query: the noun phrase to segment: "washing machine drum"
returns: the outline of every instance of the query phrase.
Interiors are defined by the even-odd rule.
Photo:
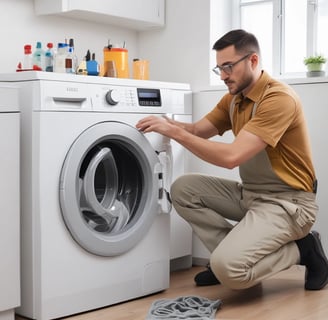
[[[60,206],[65,223],[72,236],[80,246],[91,253],[103,256],[113,256],[121,254],[133,248],[145,235],[159,212],[159,187],[162,174],[159,158],[147,139],[139,131],[125,123],[111,121],[99,123],[85,130],[73,143],[65,159],[61,173],[60,182]]]

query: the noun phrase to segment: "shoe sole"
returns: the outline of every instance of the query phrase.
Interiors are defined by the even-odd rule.
[[[321,238],[319,233],[315,231],[311,231],[311,233],[315,242],[315,244],[314,249],[316,253],[325,263],[327,267],[326,277],[322,284],[321,283],[319,287],[313,287],[307,286],[305,283],[305,289],[308,290],[319,290],[326,286],[328,283],[328,260],[324,252],[324,250],[321,243]]]

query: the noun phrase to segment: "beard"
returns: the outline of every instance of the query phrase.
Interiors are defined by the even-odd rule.
[[[228,79],[224,81],[226,85],[228,88],[229,93],[233,95],[236,95],[240,93],[253,83],[253,79],[251,74],[246,74],[238,81],[236,81],[232,79],[228,78]]]

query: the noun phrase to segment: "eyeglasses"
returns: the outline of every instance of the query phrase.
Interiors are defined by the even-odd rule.
[[[213,68],[212,70],[216,75],[220,76],[222,72],[223,72],[228,75],[231,75],[233,71],[233,66],[234,66],[245,59],[249,57],[252,53],[250,53],[246,55],[242,57],[242,58],[235,62],[230,64],[226,64],[221,66],[218,65]]]

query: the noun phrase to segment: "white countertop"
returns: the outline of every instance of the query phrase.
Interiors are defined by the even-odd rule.
[[[178,90],[190,90],[190,85],[186,83],[169,82],[165,82],[148,80],[140,80],[120,78],[115,78],[95,76],[90,76],[70,74],[49,72],[35,71],[24,71],[22,72],[5,73],[1,74],[0,72],[0,82],[7,82],[30,81],[36,81],[41,80],[54,81],[75,82],[91,84],[114,85],[126,86],[143,87],[166,88]]]

